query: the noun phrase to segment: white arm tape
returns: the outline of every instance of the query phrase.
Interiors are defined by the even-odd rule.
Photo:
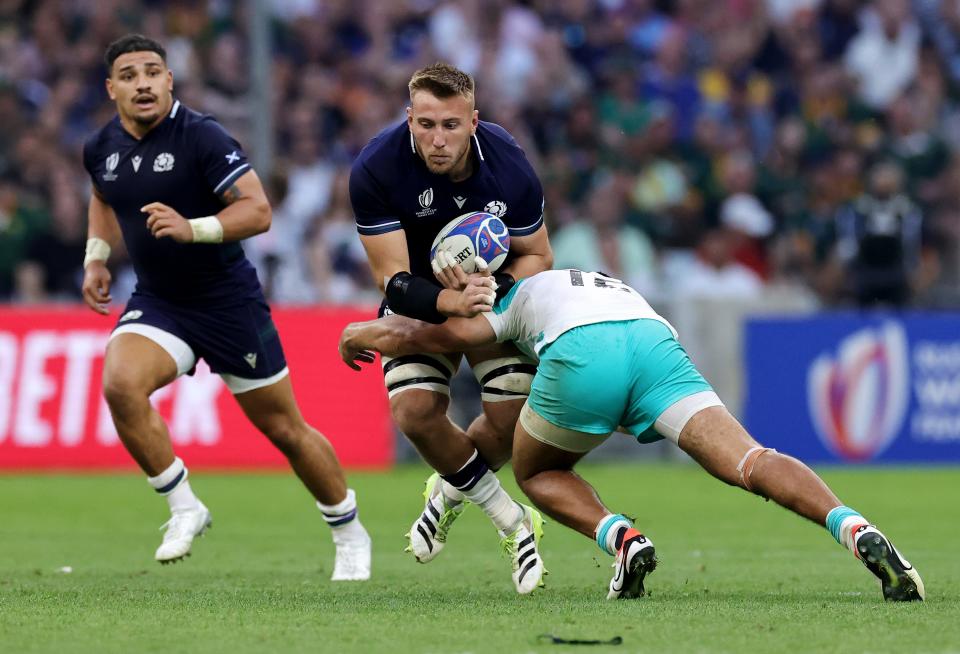
[[[111,251],[110,245],[103,239],[96,237],[92,237],[87,239],[83,266],[84,270],[92,261],[107,261]]]
[[[219,220],[216,216],[206,216],[208,217],[197,218],[189,220],[190,225],[193,232],[193,241],[196,243],[221,243],[223,240],[223,227]]]

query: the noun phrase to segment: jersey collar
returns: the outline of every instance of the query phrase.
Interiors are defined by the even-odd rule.
[[[472,136],[474,146],[473,151],[476,155],[477,169],[475,173],[479,171],[483,164],[485,164],[485,160],[479,140],[475,132]],[[408,129],[408,133],[412,155],[425,166],[424,162],[417,152],[415,140],[412,131]],[[179,101],[176,102],[174,111],[171,112],[171,117],[179,104]]]
[[[114,119],[119,130],[126,138],[139,143],[149,138],[155,133],[159,131],[169,122],[174,120],[178,114],[181,108],[181,104],[179,100],[174,100],[170,111],[167,116],[148,132],[144,136],[139,139],[135,137],[124,128],[119,115],[115,116]]]

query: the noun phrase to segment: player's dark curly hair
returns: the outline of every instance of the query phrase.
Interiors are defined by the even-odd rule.
[[[414,73],[409,82],[408,86],[411,99],[416,91],[426,91],[438,98],[442,99],[460,95],[472,99],[474,95],[474,80],[470,75],[449,64],[439,62],[418,70]]]
[[[141,52],[148,51],[157,53],[166,63],[166,52],[163,46],[159,42],[140,34],[127,34],[109,44],[105,52],[104,59],[105,64],[108,71],[112,71],[112,67],[115,61],[120,55],[135,52]]]

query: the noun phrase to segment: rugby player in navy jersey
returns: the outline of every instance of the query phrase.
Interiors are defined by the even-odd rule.
[[[211,525],[211,514],[191,489],[184,462],[175,455],[166,425],[148,401],[151,393],[193,370],[198,358],[205,359],[213,372],[219,373],[252,423],[282,451],[317,503],[331,529],[336,551],[333,580],[364,580],[370,576],[370,538],[357,517],[356,495],[348,486],[331,444],[303,420],[295,401],[281,344],[253,267],[245,257],[239,241],[270,229],[271,209],[260,182],[239,144],[212,118],[190,110],[172,97],[173,81],[161,44],[139,35],[128,35],[112,43],[106,51],[107,90],[119,114],[89,139],[83,150],[84,164],[92,180],[83,295],[91,309],[107,315],[111,280],[106,264],[111,248],[123,239],[137,275],[137,287],[109,340],[104,363],[103,390],[122,443],[145,473],[151,486],[167,499],[172,514],[154,558],[163,563],[179,560],[190,553],[192,541]]]
[[[364,148],[351,168],[350,193],[359,233],[376,281],[386,296],[380,313],[396,313],[438,324],[448,316],[473,315],[459,293],[469,279],[460,266],[445,258],[431,262],[430,248],[438,232],[451,220],[468,212],[485,211],[499,216],[510,230],[510,256],[496,276],[502,293],[516,280],[551,268],[552,254],[543,220],[543,193],[539,180],[516,141],[500,125],[479,121],[474,102],[474,81],[469,75],[442,62],[415,72],[409,83],[410,101],[405,122],[385,129]],[[509,459],[514,426],[529,391],[536,364],[510,344],[497,344],[464,352],[482,388],[483,412],[464,432],[447,418],[450,379],[460,364],[461,353],[410,355],[382,360],[393,420],[437,473],[427,480],[425,509],[410,528],[410,550],[423,564],[433,559],[445,544],[451,524],[463,510],[465,499],[478,505],[497,526],[506,549],[512,553],[516,589],[521,593],[531,592],[541,581],[520,558],[523,547],[540,539],[542,519],[536,511],[512,501],[493,472]]]

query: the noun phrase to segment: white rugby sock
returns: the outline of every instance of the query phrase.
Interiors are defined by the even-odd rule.
[[[465,500],[464,494],[441,477],[440,482],[440,490],[446,505],[452,508],[457,506]]]
[[[366,532],[359,520],[355,491],[348,488],[345,499],[335,505],[325,505],[318,501],[317,506],[323,514],[324,519],[331,528],[334,543],[366,537]]]
[[[476,450],[469,460],[455,473],[442,476],[447,482],[462,493],[464,497],[479,507],[493,522],[500,532],[508,534],[516,530],[523,518],[524,512],[520,505],[513,501],[500,484],[499,481]]]
[[[188,471],[180,457],[175,457],[174,462],[166,469],[156,476],[147,478],[148,483],[154,488],[156,492],[166,497],[171,512],[197,508],[200,502],[193,492],[188,481]]]
[[[855,536],[858,529],[862,526],[869,526],[869,521],[856,511],[844,505],[833,508],[828,514],[824,524],[838,542],[859,557],[856,548]]]
[[[611,555],[616,556],[619,549],[623,541],[623,535],[632,527],[632,523],[626,517],[621,514],[608,514],[599,521],[595,529],[595,539],[598,545],[602,550]]]

